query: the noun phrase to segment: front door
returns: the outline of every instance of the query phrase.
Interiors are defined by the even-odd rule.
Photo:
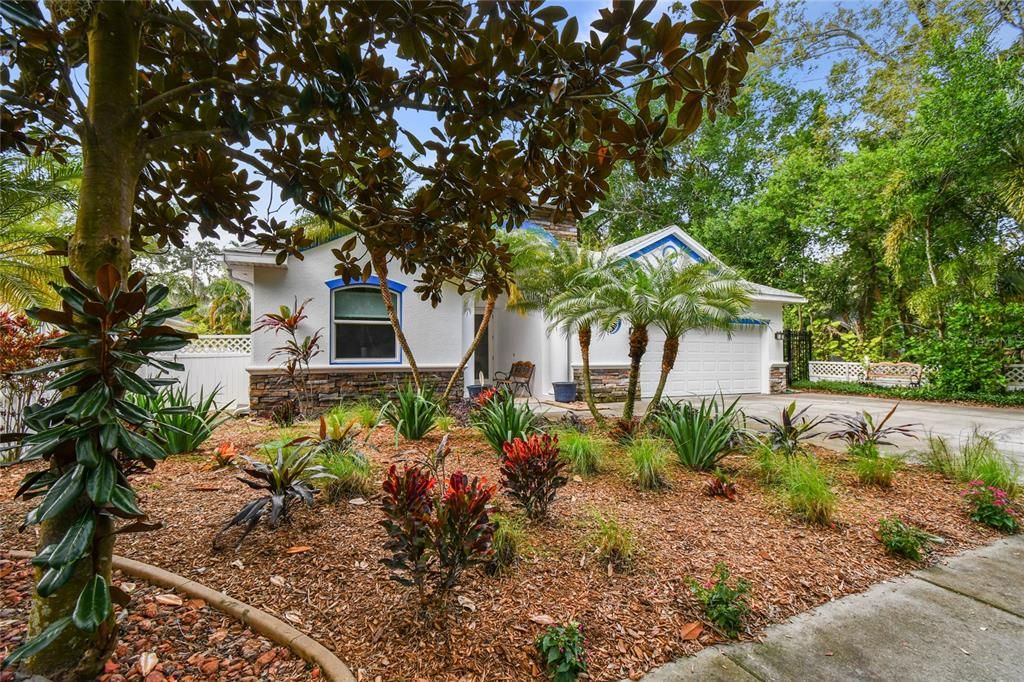
[[[490,329],[487,329],[474,352],[474,362],[473,383],[478,382],[481,373],[486,381],[490,379],[489,343]],[[474,329],[478,330],[483,320],[483,314],[477,313],[474,319]]]

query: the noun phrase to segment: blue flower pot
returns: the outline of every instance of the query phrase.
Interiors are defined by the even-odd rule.
[[[574,382],[553,382],[554,398],[556,402],[566,403],[575,402],[577,395],[577,384]]]
[[[468,395],[470,399],[474,399],[479,396],[483,389],[483,384],[473,384],[467,386]]]

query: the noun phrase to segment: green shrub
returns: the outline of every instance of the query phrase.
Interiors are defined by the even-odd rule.
[[[439,414],[435,419],[435,427],[442,432],[447,433],[451,431],[455,426],[457,422],[454,416],[447,414]]]
[[[683,466],[696,471],[709,471],[715,468],[728,449],[735,432],[735,423],[738,412],[738,398],[727,406],[723,395],[718,402],[712,398],[702,398],[697,408],[686,402],[666,403],[655,417],[660,432],[672,442],[675,453]]]
[[[867,485],[874,485],[885,488],[891,487],[895,472],[900,468],[900,461],[894,458],[877,455],[875,456],[861,456],[854,459],[854,469],[861,483]]]
[[[1024,406],[1024,391],[1000,393],[950,391],[939,389],[932,385],[918,387],[876,386],[851,382],[829,381],[802,381],[793,383],[792,388],[811,390],[821,392],[851,395],[859,395],[906,400],[914,400],[940,402],[956,401],[984,405],[1009,406]]]
[[[813,457],[793,457],[782,470],[781,484],[785,498],[791,510],[811,523],[826,525],[830,523],[836,507],[836,497],[829,480]]]
[[[708,620],[729,637],[736,637],[742,629],[744,619],[750,613],[749,599],[751,588],[750,583],[741,577],[731,582],[729,569],[726,564],[718,562],[710,579],[701,583],[694,579],[690,579],[691,589],[701,604]]]
[[[417,390],[410,384],[398,390],[396,399],[385,406],[381,413],[384,419],[395,428],[396,436],[400,435],[407,440],[419,440],[435,428],[435,421],[440,412],[440,408],[433,395],[431,390]]]
[[[539,656],[542,663],[546,668],[550,679],[556,682],[572,682],[587,671],[586,655],[584,647],[584,638],[581,627],[577,622],[571,620],[568,624],[548,626],[536,641]]]
[[[213,430],[231,418],[226,412],[230,404],[217,407],[216,400],[220,392],[220,387],[215,387],[208,396],[202,388],[197,396],[190,394],[187,384],[165,387],[152,396],[134,393],[126,394],[126,399],[152,414],[155,420],[146,433],[164,442],[167,454],[180,454],[196,451],[211,435]]]
[[[489,567],[491,573],[497,573],[507,569],[516,564],[529,547],[529,542],[526,530],[526,519],[520,514],[495,513],[490,517],[495,526],[492,541],[492,556]]]
[[[891,518],[882,518],[879,522],[879,538],[889,553],[906,558],[913,561],[920,561],[927,550],[930,543],[936,540],[934,536],[910,524],[905,524],[900,518],[895,517]]]
[[[472,425],[479,430],[488,443],[496,453],[502,454],[504,444],[519,438],[525,441],[531,434],[538,433],[537,416],[526,403],[516,403],[513,396],[506,391],[501,391],[472,414]]]
[[[606,443],[599,435],[581,432],[572,429],[558,431],[558,439],[560,447],[560,455],[569,465],[572,472],[581,475],[590,475],[596,473],[600,470],[605,452]]]
[[[1012,507],[1010,496],[1003,490],[994,486],[989,486],[979,479],[971,482],[969,487],[962,495],[971,508],[971,519],[1006,533],[1015,533],[1020,527],[1020,522]]]
[[[643,438],[634,441],[626,447],[632,480],[643,490],[653,490],[662,488],[666,486],[667,454],[661,442],[655,439]]]
[[[350,497],[371,495],[376,489],[371,462],[362,454],[351,450],[346,452],[322,453],[316,460],[324,472],[332,477],[320,480],[318,486],[324,493],[328,502],[333,504]]]
[[[946,439],[938,436],[929,436],[927,440],[927,449],[917,454],[926,467],[958,482],[981,480],[987,485],[1002,489],[1012,498],[1018,495],[1020,488],[1019,479],[1021,472],[1018,464],[1006,458],[998,449],[990,437],[975,429],[961,444],[958,451],[952,448]]]
[[[622,568],[629,568],[633,563],[637,550],[637,545],[635,535],[631,529],[620,523],[614,518],[595,513],[594,518],[596,527],[588,536],[587,542],[601,560],[615,566]]]

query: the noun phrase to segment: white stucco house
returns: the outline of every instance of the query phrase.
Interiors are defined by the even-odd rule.
[[[305,334],[323,329],[322,353],[313,361],[314,384],[324,407],[345,398],[384,393],[409,379],[409,368],[385,314],[376,279],[347,283],[333,275],[335,260],[328,242],[305,251],[303,260],[291,259],[278,266],[272,253],[263,254],[255,245],[225,250],[224,259],[232,278],[244,285],[251,295],[253,317],[309,298]],[[678,360],[666,387],[666,395],[765,393],[781,390],[786,385],[781,336],[783,306],[807,301],[797,294],[752,283],[753,299],[750,309],[735,324],[730,335],[723,332],[692,332],[683,337]],[[492,377],[496,371],[508,371],[513,362],[523,360],[536,364],[531,390],[536,397],[551,397],[553,381],[572,381],[582,362],[576,340],[558,332],[547,334],[547,323],[539,312],[524,315],[508,310],[499,300],[486,337],[460,378],[463,386]],[[440,304],[435,308],[412,293],[417,274],[408,275],[395,268],[388,283],[394,297],[401,324],[425,379],[443,387],[469,345],[479,322],[483,303],[471,294],[460,296],[454,286],[445,287]],[[628,364],[628,332],[621,323],[594,338],[591,353],[592,378],[597,398],[612,401],[624,397]],[[677,251],[693,262],[720,261],[680,227],[671,226],[609,248],[608,255],[617,258],[660,258]],[[253,364],[249,369],[251,410],[265,410],[288,395],[278,378],[281,369],[267,358],[281,340],[268,333],[253,334]],[[657,383],[664,335],[652,328],[650,344],[641,369],[641,395],[650,397]],[[549,212],[538,209],[524,228],[538,231],[550,238],[575,238],[575,224],[551,222]]]

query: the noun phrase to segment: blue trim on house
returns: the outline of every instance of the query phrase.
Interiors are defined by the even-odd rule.
[[[334,351],[333,336],[335,325],[333,306],[333,291],[340,289],[352,287],[379,287],[380,279],[374,275],[364,279],[354,279],[346,283],[343,278],[337,278],[324,282],[329,290],[329,311],[330,315],[328,357],[329,365],[336,366],[352,366],[399,365],[403,364],[403,350],[396,337],[396,345],[398,349],[397,359],[391,360],[368,359],[364,361],[342,360],[335,360],[333,356]],[[398,314],[400,329],[403,325],[402,293],[408,286],[387,278],[387,286],[396,296],[395,306]]]
[[[750,318],[735,318],[729,322],[735,325],[769,325],[769,320]]]
[[[636,259],[653,251],[661,249],[668,246],[672,246],[684,252],[699,263],[705,262],[705,258],[700,255],[688,244],[674,234],[669,234],[656,241],[651,244],[629,254],[628,257]]]
[[[378,277],[370,275],[366,280],[358,278],[345,282],[344,278],[337,278],[326,281],[325,284],[330,290],[351,286],[375,286],[379,287],[380,281]],[[397,293],[403,292],[408,286],[388,278],[387,283],[389,289]]]

